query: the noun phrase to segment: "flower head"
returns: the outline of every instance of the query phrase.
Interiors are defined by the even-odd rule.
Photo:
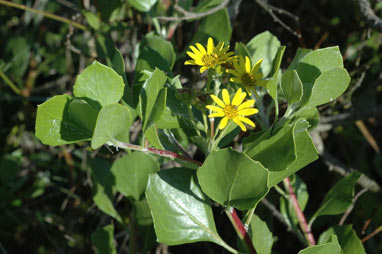
[[[252,100],[249,100],[243,103],[243,101],[247,95],[240,87],[233,98],[231,103],[229,94],[227,90],[223,88],[222,93],[223,101],[216,96],[215,95],[211,95],[212,98],[218,106],[208,105],[205,107],[216,112],[209,115],[208,117],[223,117],[219,125],[219,129],[225,128],[229,120],[233,120],[243,131],[246,131],[246,128],[243,122],[255,128],[255,124],[249,119],[245,117],[251,115],[258,113],[258,109],[252,107],[256,101]]]
[[[196,43],[196,47],[190,46],[191,51],[185,52],[193,59],[185,61],[185,65],[197,65],[201,66],[200,72],[202,73],[208,69],[214,69],[218,66],[229,61],[235,57],[233,52],[226,52],[229,50],[229,46],[224,46],[224,42],[220,42],[215,46],[212,38],[210,37],[207,43],[206,48],[202,45],[200,43]]]
[[[253,90],[257,96],[255,86],[264,86],[266,81],[261,79],[263,76],[261,72],[259,72],[262,60],[261,58],[253,67],[250,60],[246,55],[245,60],[241,56],[239,62],[234,62],[234,69],[226,70],[235,77],[230,78],[230,81],[240,84],[250,95]]]

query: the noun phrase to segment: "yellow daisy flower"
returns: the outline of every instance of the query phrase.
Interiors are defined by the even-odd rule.
[[[249,100],[243,103],[243,101],[247,95],[240,87],[234,96],[231,103],[229,94],[227,89],[223,89],[222,92],[223,101],[216,96],[215,95],[211,95],[212,98],[218,106],[208,105],[205,107],[211,110],[216,112],[209,115],[210,118],[215,117],[223,117],[219,125],[219,129],[225,128],[229,120],[233,120],[243,131],[246,131],[246,128],[243,122],[255,128],[255,124],[249,119],[245,117],[251,115],[258,113],[258,109],[251,107],[255,104],[255,100]]]
[[[200,70],[201,73],[208,69],[214,69],[218,66],[228,61],[229,61],[235,57],[233,52],[226,52],[229,50],[229,46],[224,46],[224,42],[220,42],[215,46],[212,38],[210,37],[207,43],[206,48],[202,45],[200,43],[196,43],[196,47],[190,46],[191,51],[185,52],[193,59],[185,61],[185,65],[197,65],[202,66]]]
[[[255,86],[265,86],[266,82],[265,80],[260,80],[263,76],[261,72],[259,72],[262,61],[261,59],[252,67],[251,61],[247,55],[244,60],[242,56],[238,62],[234,62],[234,69],[229,69],[226,71],[235,77],[230,78],[230,81],[239,84],[251,95],[251,91],[254,91],[257,96],[258,96],[256,91]]]

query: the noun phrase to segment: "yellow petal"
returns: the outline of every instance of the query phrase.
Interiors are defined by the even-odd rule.
[[[210,36],[207,43],[207,53],[210,54],[212,53],[214,49],[214,45],[213,40]]]
[[[207,116],[210,118],[220,117],[224,117],[225,116],[224,112],[216,112],[218,113],[213,113]]]
[[[242,84],[242,80],[238,78],[234,77],[233,76],[230,80],[230,81],[238,84]]]
[[[195,54],[198,56],[202,55],[201,54],[199,50],[193,46],[191,44],[190,48],[193,52]]]
[[[223,89],[222,92],[223,102],[224,100],[225,105],[229,105],[230,103],[230,97],[227,89]]]
[[[254,114],[258,113],[258,109],[254,108],[245,108],[247,109],[242,109],[238,111],[238,115],[245,116],[253,115]]]
[[[205,49],[200,43],[196,43],[196,45],[202,55],[207,55],[207,53]]]
[[[240,127],[242,131],[246,131],[246,128],[244,124],[236,117],[232,119],[234,120],[233,121]]]
[[[252,107],[254,105],[255,101],[256,100],[249,100],[245,102],[238,106],[238,110],[239,110]]]
[[[246,93],[241,91],[241,87],[235,95],[232,101],[232,105],[239,106],[242,102],[246,96]]]
[[[241,116],[237,116],[238,120],[239,120],[253,127],[255,127],[255,123],[249,119],[245,117]]]
[[[257,73],[259,71],[261,64],[263,60],[264,59],[261,59],[257,61],[255,65],[254,65],[252,69],[252,73]]]
[[[225,128],[228,122],[228,118],[227,117],[223,117],[225,118],[221,118],[223,119],[221,120],[219,125],[219,129],[221,129]]]
[[[203,66],[200,70],[200,73],[202,73],[209,68],[207,66]]]
[[[191,58],[196,59],[199,57],[195,54],[189,51],[187,52],[186,52]]]
[[[218,96],[212,95],[211,96],[211,97],[215,102],[216,103],[221,107],[224,108],[225,106],[225,105],[222,100],[217,97]]]
[[[225,111],[221,108],[216,106],[211,105],[207,105],[206,108],[217,112],[223,112]]]
[[[248,73],[252,72],[251,71],[251,63],[249,58],[247,57],[249,56],[246,56],[245,63],[245,71]]]

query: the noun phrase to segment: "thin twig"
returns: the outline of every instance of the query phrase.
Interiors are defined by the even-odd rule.
[[[87,30],[87,28],[83,25],[79,23],[75,22],[71,20],[54,14],[49,12],[39,10],[20,4],[3,0],[0,0],[0,4],[20,9],[42,15],[45,17],[71,25],[79,29],[83,30]]]
[[[377,234],[381,232],[382,232],[382,226],[379,226],[376,230],[362,239],[361,242],[363,243],[365,242]]]
[[[21,92],[19,88],[8,78],[4,72],[0,69],[0,76],[4,81],[16,94],[21,95]]]
[[[272,215],[277,218],[280,222],[286,226],[288,232],[294,232],[292,228],[288,222],[287,222],[285,218],[274,205],[265,198],[264,197],[261,201],[262,204],[271,211]]]
[[[294,192],[293,187],[291,183],[289,178],[288,177],[284,179],[284,183],[286,184],[289,193],[290,199],[294,208],[296,216],[299,222],[301,229],[302,230],[307,241],[310,246],[316,245],[316,241],[313,235],[304,215],[298,203],[296,195]]]
[[[370,5],[369,0],[358,0],[358,4],[359,6],[360,12],[363,17],[368,23],[372,28],[380,32],[382,32],[382,19],[381,19],[375,14]]]
[[[352,201],[352,203],[348,208],[342,217],[339,223],[340,226],[343,225],[346,219],[350,214],[354,207],[356,202],[360,196],[364,193],[368,191],[368,189],[367,188],[363,188],[362,190],[357,193],[354,197]]]
[[[181,21],[193,19],[199,19],[212,14],[224,8],[228,4],[229,0],[224,0],[222,3],[215,7],[205,12],[200,13],[196,13],[187,11],[177,4],[174,5],[174,9],[183,14],[185,16],[181,17],[174,17],[158,16],[157,19],[163,21]]]

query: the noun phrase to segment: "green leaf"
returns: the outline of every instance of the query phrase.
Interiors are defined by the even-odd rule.
[[[346,70],[342,68],[335,68],[331,70],[323,73],[315,80],[312,88],[311,95],[310,99],[308,103],[309,106],[316,106],[324,104],[332,101],[342,95],[347,88],[350,82],[350,78]]]
[[[112,64],[113,69],[116,71],[118,75],[120,75],[123,79],[126,88],[127,85],[128,87],[128,83],[126,75],[125,68],[124,59],[122,53],[116,48],[114,48],[114,55],[113,59]]]
[[[232,206],[241,210],[254,208],[260,200],[265,196],[268,191],[268,170],[261,165],[262,164],[251,159],[246,155],[235,151],[230,148],[214,151],[210,153],[201,167],[197,171],[198,180],[204,193],[205,193],[213,200],[225,206]]]
[[[137,110],[142,119],[142,124],[145,129],[153,110],[159,94],[161,89],[165,87],[164,86],[166,81],[166,76],[163,71],[157,69],[149,76],[151,77],[147,78],[140,91],[138,106]]]
[[[150,156],[142,152],[135,152],[124,156],[113,163],[111,170],[114,176],[115,180],[115,185],[116,189],[126,197],[132,197],[136,200],[140,199],[146,187],[148,179],[149,174],[157,172],[159,169],[158,163]]]
[[[72,143],[85,140],[90,140],[92,133],[86,128],[77,123],[72,119],[71,119],[68,111],[69,105],[72,99],[69,95],[59,95],[51,98],[49,100],[38,106],[36,119],[35,132],[36,137],[40,139],[43,144],[55,146]]]
[[[148,12],[153,6],[157,1],[158,0],[129,0],[128,3],[130,4],[139,11],[144,12]]]
[[[217,6],[223,2],[223,0],[211,0],[207,1],[199,1],[197,6],[195,7],[193,11],[198,13],[205,12],[211,9],[212,8]]]
[[[154,226],[157,237],[157,241],[170,245],[175,245],[200,241],[209,241],[224,246],[225,244],[217,233],[211,208],[208,200],[200,189],[196,179],[194,170],[183,168],[176,168],[166,170],[150,175],[146,191],[146,196],[150,207],[154,222]]]
[[[154,148],[161,149],[165,149],[161,142],[158,132],[158,129],[156,125],[152,125],[152,126],[147,128],[144,134],[145,137]]]
[[[92,233],[91,238],[92,244],[94,245],[97,254],[115,254],[117,253],[114,241],[114,225],[109,225],[98,229]]]
[[[97,16],[93,13],[89,11],[85,10],[82,10],[82,14],[83,14],[87,22],[94,30],[98,30],[100,27],[100,21]]]
[[[339,68],[343,68],[343,63],[342,56],[337,45],[336,47],[331,47],[315,50],[311,52],[306,54],[299,62],[297,67],[297,71],[302,82],[305,83],[314,83],[314,81],[320,74],[338,67]]]
[[[266,254],[271,254],[272,247],[273,243],[273,237],[272,233],[268,228],[267,224],[263,221],[255,214],[254,214],[251,221],[249,229],[249,233],[251,236],[252,241],[257,252],[257,253]]]
[[[334,185],[326,195],[319,208],[312,217],[309,223],[311,225],[315,219],[319,216],[326,215],[333,215],[340,214],[346,211],[350,204],[351,205],[354,194],[354,187],[358,180],[361,175],[360,173],[355,171],[346,177],[342,179],[335,185]]]
[[[257,35],[248,42],[246,46],[250,53],[252,62],[257,62],[260,58],[264,59],[261,65],[262,74],[266,77],[271,73],[273,60],[279,50],[280,43],[276,36],[275,36],[268,31],[263,32]]]
[[[294,117],[298,118],[302,118],[308,121],[310,126],[309,129],[310,130],[315,128],[318,124],[320,120],[320,117],[319,112],[316,107],[304,107],[294,114]]]
[[[166,73],[171,76],[171,68],[169,64],[166,60],[160,53],[148,46],[142,46],[144,47],[140,47],[139,57],[138,57],[136,66],[136,70],[135,70],[137,74],[135,78],[136,81],[139,81],[144,78],[145,74],[142,72],[147,71],[153,71],[156,69],[162,70]]]
[[[291,70],[284,73],[283,74],[281,80],[281,87],[284,94],[287,100],[289,105],[300,101],[302,97],[302,94],[303,90],[302,83],[296,71],[295,70]]]
[[[159,92],[154,105],[147,121],[146,124],[143,125],[143,130],[145,131],[147,127],[151,126],[160,120],[164,111],[166,107],[167,89],[168,88],[162,88]]]
[[[332,236],[332,238],[331,242],[323,244],[312,246],[307,248],[297,253],[300,254],[321,254],[325,253],[330,254],[341,254],[341,248],[339,244],[336,236]]]
[[[132,123],[132,117],[130,112],[128,108],[119,104],[112,104],[102,108],[98,115],[96,124],[94,132],[91,143],[91,148],[96,149],[106,143],[109,142],[113,143],[117,137],[125,131],[129,129]]]
[[[121,76],[120,76],[111,68],[94,61],[91,65],[86,68],[77,78],[74,87],[74,93],[75,97],[84,97],[92,100],[92,104],[97,107],[102,106],[102,107],[119,102],[123,95],[125,85]]]
[[[291,70],[296,70],[299,62],[304,56],[312,51],[311,49],[302,48],[298,48],[294,57],[292,61],[287,69],[288,71]]]
[[[117,220],[118,222],[123,223],[123,220],[115,209],[113,205],[113,201],[116,190],[115,189],[115,180],[113,175],[111,174],[110,169],[111,165],[107,161],[97,158],[90,161],[90,166],[92,170],[93,182],[93,187],[92,191],[93,195],[93,201],[101,211],[107,214]]]
[[[355,231],[353,230],[352,225],[344,225],[342,226],[335,226],[328,229],[320,235],[318,242],[319,244],[328,242],[328,241],[332,235],[336,235],[338,238],[339,243],[341,246],[343,253],[350,254],[362,254],[366,253],[362,243],[360,239],[358,237]]]
[[[244,44],[240,42],[236,42],[235,47],[235,51],[238,55],[243,56],[244,59],[245,57],[246,56],[251,57],[251,55],[249,51],[245,45],[246,44]]]
[[[68,110],[69,112],[69,116],[79,125],[85,128],[91,133],[93,133],[99,111],[91,106],[89,103],[82,99],[77,99],[75,98],[70,102]]]
[[[209,37],[213,37],[215,45],[219,42],[223,42],[228,43],[230,40],[232,32],[232,29],[227,9],[225,8],[208,16],[203,18],[195,34],[192,39],[190,44],[192,45],[197,42],[202,44],[206,44]]]
[[[275,57],[273,60],[272,65],[271,76],[271,80],[268,81],[266,85],[269,95],[271,96],[275,103],[276,112],[278,112],[278,85],[281,79],[281,74],[280,67],[282,58],[285,51],[286,46],[280,46]]]
[[[176,56],[175,53],[172,43],[166,40],[159,36],[158,36],[153,33],[148,33],[143,39],[141,43],[141,46],[145,46],[149,47],[159,53],[168,64],[170,67],[171,70],[173,66],[174,65]]]

